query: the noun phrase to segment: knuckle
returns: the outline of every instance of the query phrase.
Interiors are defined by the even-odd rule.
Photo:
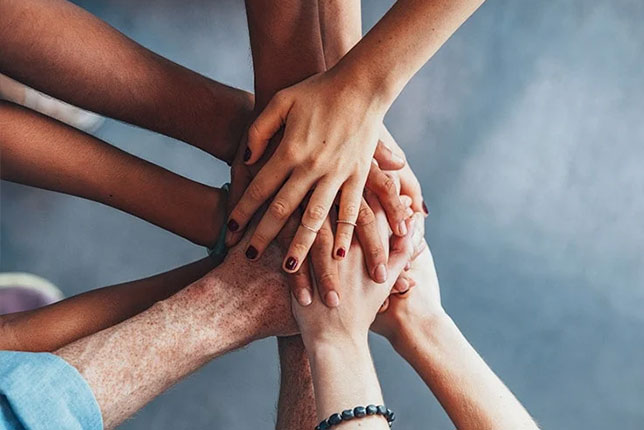
[[[291,253],[298,256],[302,256],[306,255],[309,249],[309,248],[305,243],[301,242],[296,242],[291,245]]]
[[[384,193],[389,194],[397,194],[397,187],[396,183],[392,177],[388,175],[385,175],[385,177],[381,183],[380,188]]]
[[[276,199],[271,204],[268,209],[271,216],[275,219],[279,221],[283,221],[287,219],[290,214],[288,204],[284,200],[280,200]]]
[[[362,205],[359,211],[357,221],[357,225],[364,227],[373,224],[375,221],[375,217],[371,209],[366,205]]]
[[[337,232],[337,237],[339,242],[344,243],[351,243],[353,236],[353,229],[349,228],[350,229],[343,229]]]
[[[342,218],[345,219],[353,220],[357,218],[359,214],[360,210],[359,206],[351,203],[345,205],[341,208],[342,212]]]
[[[312,204],[307,207],[306,215],[309,219],[313,221],[321,221],[325,219],[328,214],[327,209],[323,205],[317,204]]]
[[[327,291],[333,290],[336,286],[335,277],[333,273],[325,270],[322,274],[317,277],[318,284],[322,290]]]
[[[265,198],[265,193],[262,186],[259,182],[255,181],[254,181],[248,186],[247,191],[248,195],[252,200],[260,202],[264,200]]]
[[[260,247],[262,247],[267,244],[271,242],[272,238],[269,238],[266,234],[266,233],[258,229],[254,233],[252,242]]]
[[[288,143],[290,142],[285,142],[280,145],[280,155],[282,160],[287,164],[295,164],[299,163],[300,159],[300,152],[296,146]]]
[[[371,245],[366,252],[367,254],[368,259],[373,262],[376,262],[384,258],[384,250],[382,246],[376,245]]]

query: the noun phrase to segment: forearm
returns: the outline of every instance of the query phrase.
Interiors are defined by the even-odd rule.
[[[0,102],[0,148],[2,152],[0,168],[3,179],[83,197],[120,209],[180,235],[198,244],[211,245],[216,241],[224,219],[225,195],[221,191],[190,180],[126,153],[93,137],[39,114],[6,102]]]
[[[304,1],[288,0],[277,2],[269,0],[247,0],[246,5],[250,39],[254,66],[256,102],[255,109],[258,113],[268,102],[275,92],[301,81],[314,74],[325,70],[325,62],[320,35],[318,7],[317,0],[308,0]]]
[[[143,279],[93,290],[35,310],[0,316],[0,325],[4,334],[0,337],[0,350],[28,351],[35,352],[55,350],[77,340],[115,325],[147,309],[155,303],[166,299],[186,286],[199,279],[215,266],[215,261],[210,258],[206,258],[171,271]]]
[[[280,430],[293,430],[312,429],[318,424],[311,372],[308,357],[300,335],[288,337],[281,337],[277,339],[280,362],[281,375],[276,428]]]
[[[211,359],[256,340],[270,336],[294,334],[295,325],[290,312],[290,303],[284,276],[273,268],[279,258],[274,247],[259,260],[251,263],[243,255],[242,245],[230,250],[225,261],[205,276],[167,299],[156,304],[147,310],[121,323],[68,345],[55,353],[79,370],[91,388],[100,406],[106,428],[114,427],[170,386]]]
[[[326,68],[330,68],[336,64],[353,46],[359,42],[362,36],[361,11],[361,4],[360,0],[319,0],[319,14],[321,34],[325,60]]]
[[[525,409],[510,391],[486,364],[464,337],[451,319],[445,313],[418,324],[410,323],[408,327],[401,330],[403,334],[395,346],[398,352],[411,364],[435,395],[459,430],[537,429],[536,425]]]
[[[0,71],[30,86],[74,105],[171,136],[190,143],[222,159],[231,161],[252,107],[252,95],[215,82],[159,56],[139,45],[102,21],[80,8],[65,0],[10,0],[0,3]]]
[[[471,14],[482,4],[484,0],[398,0],[386,14],[336,66],[337,72],[348,76],[361,91],[377,99],[387,109],[410,79],[438,50]]]
[[[329,418],[333,413],[340,413],[344,410],[353,408],[357,406],[380,405],[384,403],[380,387],[369,350],[367,336],[356,341],[346,340],[339,340],[331,345],[327,343],[323,344],[306,345],[312,372],[318,421]],[[380,416],[374,415],[342,423],[342,429],[362,428],[365,424],[374,429],[388,429],[387,421]]]

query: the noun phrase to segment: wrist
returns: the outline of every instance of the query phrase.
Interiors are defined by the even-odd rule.
[[[386,78],[380,77],[373,67],[356,60],[352,56],[352,51],[344,56],[336,65],[329,69],[327,73],[334,77],[339,88],[350,93],[352,97],[359,97],[367,101],[371,108],[377,112],[384,118],[385,114],[390,107],[398,93],[394,85],[390,84]]]
[[[429,349],[434,349],[439,344],[442,337],[449,334],[449,328],[454,324],[449,316],[442,308],[438,311],[422,316],[407,318],[399,323],[393,334],[388,338],[393,348],[404,358],[408,361],[413,360],[418,355],[422,355]]]

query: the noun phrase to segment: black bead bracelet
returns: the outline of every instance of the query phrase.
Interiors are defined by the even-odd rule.
[[[372,404],[365,407],[363,406],[358,406],[352,409],[345,410],[340,413],[335,413],[315,427],[315,430],[326,430],[343,422],[368,416],[375,415],[381,415],[387,420],[390,427],[395,419],[395,415],[393,411],[387,408],[383,405],[379,405],[377,406]]]

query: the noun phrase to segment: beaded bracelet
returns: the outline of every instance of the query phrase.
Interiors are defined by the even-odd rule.
[[[361,418],[372,415],[380,415],[387,419],[390,428],[395,419],[395,415],[393,411],[387,408],[383,405],[379,405],[377,406],[372,404],[365,407],[363,406],[358,406],[353,409],[348,409],[341,412],[343,413],[336,413],[321,422],[315,428],[315,430],[326,430],[343,422],[357,418]]]

